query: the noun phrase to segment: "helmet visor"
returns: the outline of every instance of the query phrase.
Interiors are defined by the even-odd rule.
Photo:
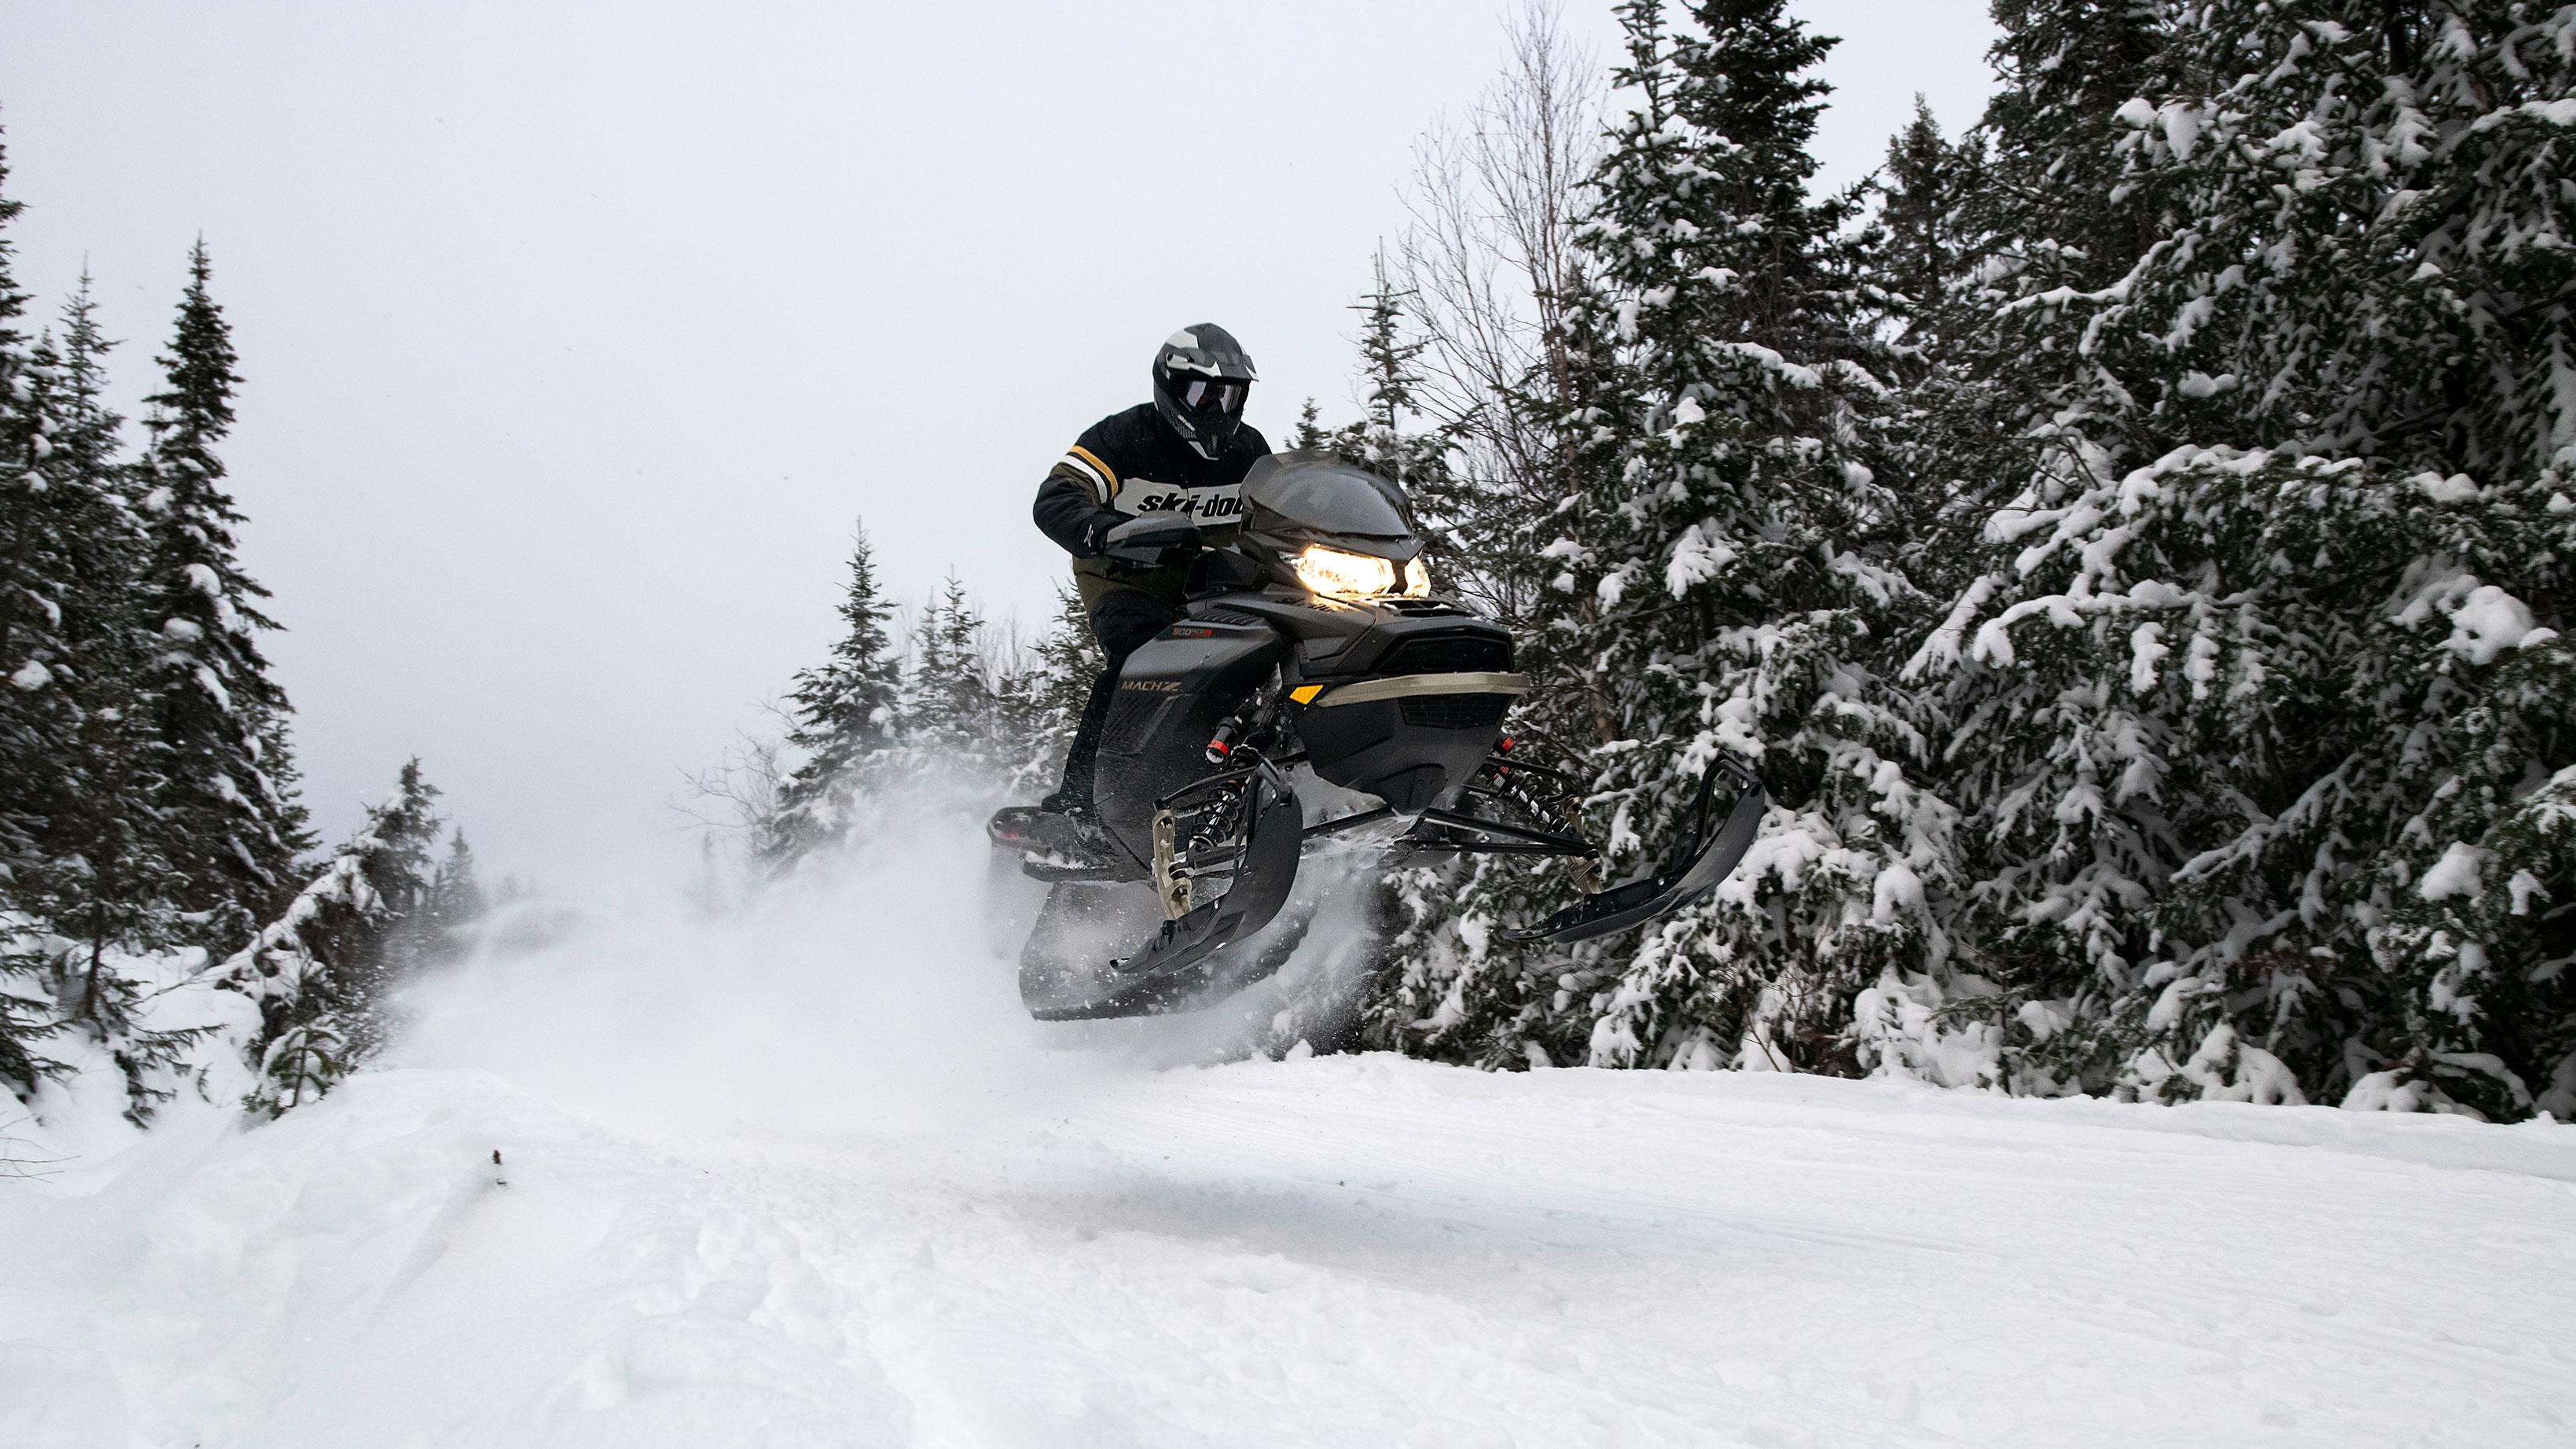
[[[1237,415],[1242,411],[1248,391],[1248,384],[1241,381],[1221,379],[1190,379],[1184,382],[1176,378],[1177,394],[1176,401],[1185,411],[1198,415]]]

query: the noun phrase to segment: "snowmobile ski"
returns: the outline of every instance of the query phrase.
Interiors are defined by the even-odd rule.
[[[1677,850],[1664,872],[1610,888],[1553,915],[1534,926],[1500,933],[1506,941],[1578,942],[1633,928],[1685,907],[1709,893],[1732,872],[1749,849],[1767,806],[1766,792],[1755,774],[1731,757],[1719,755],[1704,773],[1694,803],[1692,837]],[[1713,819],[1714,787],[1722,774],[1736,789],[1722,819]]]

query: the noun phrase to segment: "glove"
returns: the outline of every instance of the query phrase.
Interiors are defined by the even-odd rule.
[[[1096,551],[1119,563],[1142,568],[1169,567],[1184,560],[1201,547],[1201,529],[1185,518],[1167,514],[1151,514],[1118,522],[1100,533]]]

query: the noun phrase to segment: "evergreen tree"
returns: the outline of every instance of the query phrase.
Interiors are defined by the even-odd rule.
[[[141,987],[117,972],[110,953],[159,951],[178,943],[184,927],[175,902],[185,883],[167,857],[154,810],[161,761],[135,687],[149,653],[137,636],[133,580],[143,549],[142,530],[126,499],[127,471],[116,459],[122,419],[104,404],[103,355],[111,345],[99,334],[86,279],[65,310],[62,343],[40,342],[38,405],[49,421],[50,447],[38,470],[45,485],[33,515],[63,565],[52,686],[64,708],[64,731],[52,741],[42,786],[46,814],[34,861],[19,875],[17,901],[62,943],[50,964],[59,1008],[104,1041],[116,1041],[135,1091],[143,1095],[142,1070],[170,1062],[190,1038],[143,1031],[133,1018]]]
[[[0,679],[0,886],[11,909],[23,910],[29,875],[42,867],[38,841],[46,826],[54,759],[68,733],[73,712],[64,692],[55,686],[54,671],[63,649],[59,611],[71,570],[53,538],[44,496],[48,481],[39,467],[52,446],[36,392],[43,379],[33,343],[21,324],[29,298],[14,281],[15,245],[7,230],[24,205],[6,194],[6,154],[0,149],[0,500]],[[27,992],[47,964],[40,943],[25,939],[22,921],[0,922],[0,1079],[24,1093],[55,1066],[39,1054],[39,1042],[56,1029],[49,1004]]]
[[[1077,730],[1092,684],[1106,664],[1078,594],[1068,586],[1058,585],[1056,614],[1033,648],[1030,665],[1014,676],[1003,706],[1010,770],[1005,782],[1018,799],[1048,792],[1060,777],[1065,755]]]
[[[391,1028],[390,996],[420,963],[412,928],[433,905],[435,878],[428,854],[441,824],[431,805],[438,792],[421,778],[417,760],[405,764],[390,800],[369,809],[365,824],[334,858],[249,945],[217,969],[216,980],[253,997],[261,1007],[261,1030],[253,1046],[263,1078],[247,1105],[273,1116],[317,1098],[381,1047]]]
[[[1879,201],[1867,293],[1895,326],[1893,341],[1912,372],[1946,354],[1941,337],[1957,323],[1954,300],[1976,241],[1968,226],[1969,209],[1989,185],[1982,136],[1954,145],[1944,137],[1923,96],[1917,94],[1914,119],[1889,143],[1886,161],[1869,186]]]
[[[236,558],[234,528],[243,519],[223,485],[225,469],[214,449],[234,423],[235,357],[226,323],[208,291],[210,264],[202,241],[191,251],[190,276],[170,349],[160,358],[168,380],[145,423],[152,438],[139,505],[149,541],[140,584],[143,625],[156,637],[141,687],[158,737],[164,786],[157,808],[164,852],[187,877],[182,901],[204,942],[219,952],[236,949],[285,891],[297,854],[308,845],[303,812],[282,781],[292,779],[282,752],[287,699],[268,674],[256,633],[277,627],[255,607],[268,593],[243,572]]]
[[[1905,344],[1924,349],[1904,415],[1902,458],[1892,476],[1903,477],[1915,548],[1907,557],[1913,577],[1947,595],[1965,587],[1974,571],[1967,563],[1988,515],[2010,502],[2034,470],[2080,480],[2082,448],[2064,437],[2060,417],[2096,382],[2099,369],[2060,336],[2070,299],[2117,283],[2161,233],[2165,220],[2158,192],[2125,179],[2113,146],[2126,129],[2115,117],[2166,55],[2171,8],[2151,0],[1997,0],[1992,13],[2002,34],[1989,53],[1999,85],[1955,166],[1956,194],[1942,184],[1943,152],[1918,120],[1891,148],[1891,176],[1915,196],[1889,202],[1891,290],[1909,296],[1938,288],[1939,303],[1927,316],[1903,312]],[[1949,206],[1947,236],[1931,214]]]
[[[6,488],[16,498],[0,515],[0,671],[9,685],[0,691],[0,899],[20,920],[0,937],[0,1075],[28,1089],[43,1065],[19,1043],[77,1021],[116,1050],[137,1090],[137,1115],[150,1109],[144,1070],[167,1062],[192,1034],[142,1032],[131,1018],[139,987],[118,972],[110,953],[167,946],[176,921],[167,896],[172,880],[151,839],[149,751],[132,718],[131,578],[138,537],[115,458],[119,418],[102,401],[101,338],[85,282],[65,311],[65,337],[29,340],[11,327],[0,345],[0,374],[5,374]],[[24,298],[6,283],[6,251],[0,251],[0,322],[23,312]],[[50,1003],[6,983],[32,976],[50,984]]]
[[[1298,446],[1327,449],[1396,483],[1406,501],[1406,513],[1426,545],[1426,560],[1447,587],[1465,585],[1471,594],[1491,592],[1474,588],[1490,569],[1499,566],[1493,537],[1506,514],[1463,483],[1451,466],[1452,442],[1443,430],[1415,430],[1414,390],[1421,382],[1414,365],[1428,344],[1405,333],[1406,295],[1391,284],[1382,253],[1374,262],[1374,287],[1355,308],[1367,318],[1359,342],[1362,380],[1368,390],[1359,421],[1327,432],[1314,421],[1311,401]]]
[[[489,909],[475,872],[473,858],[460,829],[452,832],[448,850],[428,876],[415,907],[387,927],[377,969],[388,988],[462,956],[471,947],[473,931]]]
[[[1406,335],[1404,328],[1405,304],[1410,295],[1391,284],[1383,250],[1372,257],[1373,287],[1351,310],[1362,312],[1366,318],[1359,344],[1363,377],[1370,387],[1363,406],[1366,424],[1383,435],[1393,436],[1413,413],[1415,389],[1421,384],[1417,361],[1429,344]],[[1391,468],[1385,471],[1400,483],[1407,482],[1405,473]]]
[[[60,530],[51,491],[52,426],[46,401],[55,372],[21,323],[29,298],[13,281],[14,242],[0,229],[0,482],[10,503],[0,511],[0,806],[0,864],[13,877],[37,863],[53,763],[77,718],[67,692],[55,679],[66,653],[64,605],[76,589],[76,570]],[[15,220],[24,204],[0,194],[0,228]],[[6,184],[5,152],[0,152],[0,184]]]
[[[974,774],[1008,766],[996,753],[1002,738],[1006,679],[997,677],[988,654],[986,623],[968,598],[962,582],[952,577],[924,612],[912,635],[912,666],[906,677],[900,717],[903,743],[915,762]]]
[[[2576,933],[2576,679],[2559,565],[2576,543],[2576,420],[2553,387],[2571,336],[2567,126],[2576,18],[2498,2],[2401,12],[2376,6],[2219,3],[2182,15],[2106,149],[2131,195],[2156,198],[2161,231],[2111,284],[2019,310],[2036,352],[2069,361],[2037,402],[2054,458],[1987,525],[1971,582],[1911,668],[1947,688],[1953,794],[1974,807],[1963,935],[1978,975],[1876,1002],[1887,1060],[1931,1060],[1926,1041],[1975,1034],[2025,1089],[2353,1101],[2518,1114],[2576,1104],[2576,1003],[2566,979]]]
[[[49,432],[55,471],[88,481],[88,491],[109,498],[121,497],[129,480],[118,464],[124,418],[106,403],[105,355],[116,346],[98,328],[91,279],[85,269],[75,294],[62,308],[63,335],[56,351],[57,399]],[[130,517],[121,519],[121,531],[131,540],[140,528]]]
[[[1871,266],[1861,296],[1891,346],[1890,371],[1902,384],[1882,465],[1896,492],[1904,571],[1918,586],[1945,594],[1964,586],[1974,572],[1969,557],[2000,485],[2026,471],[2030,455],[2020,394],[1977,370],[1982,348],[1990,339],[1996,302],[1976,220],[1994,185],[1980,132],[1954,145],[1943,136],[1920,95],[1913,120],[1890,142],[1885,164],[1872,183],[1880,208],[1864,238]]]
[[[1807,72],[1828,48],[1770,0],[1696,4],[1696,31],[1668,28],[1657,0],[1620,7],[1630,44],[1618,81],[1631,97],[1577,238],[1595,285],[1569,307],[1575,409],[1558,415],[1575,489],[1554,510],[1552,615],[1525,636],[1524,664],[1543,681],[1518,729],[1600,770],[1590,808],[1614,870],[1642,870],[1678,831],[1709,759],[1720,750],[1756,759],[1776,801],[1752,858],[1719,895],[1634,937],[1561,950],[1504,950],[1493,928],[1523,923],[1569,898],[1561,877],[1490,858],[1469,869],[1453,912],[1419,893],[1397,942],[1396,981],[1374,1031],[1478,1060],[1834,1066],[1850,1000],[1888,965],[1937,958],[1943,943],[1924,896],[1947,875],[1949,810],[1910,781],[1906,766],[1922,741],[1917,710],[1874,667],[1881,640],[1916,596],[1904,579],[1857,550],[1891,510],[1869,467],[1883,383],[1860,364],[1878,354],[1858,323],[1847,197],[1810,201],[1808,143],[1825,88]]]
[[[1414,419],[1414,391],[1421,383],[1416,361],[1428,344],[1406,335],[1404,324],[1407,295],[1390,282],[1382,253],[1374,262],[1374,287],[1355,308],[1367,317],[1360,340],[1361,375],[1368,388],[1360,424],[1348,433],[1347,452],[1355,461],[1396,482],[1409,498],[1425,491],[1438,491],[1447,480],[1447,443],[1436,433],[1408,432],[1406,424]]]
[[[1973,315],[1950,318],[1948,361],[1963,378],[2000,382],[2032,420],[2044,419],[2063,403],[2063,393],[2089,375],[2082,359],[2063,351],[2045,330],[2070,294],[2094,291],[2117,282],[2165,229],[2158,196],[2125,177],[2113,146],[2124,129],[2115,116],[2167,57],[2172,8],[2155,0],[1996,0],[1991,13],[2002,34],[1989,53],[1998,83],[1978,130],[1991,156],[1959,210],[1960,265],[1950,282],[1952,298],[1973,308]]]
[[[1979,127],[1993,158],[1980,186],[1965,196],[1964,228],[1975,241],[1973,259],[1985,263],[1975,280],[1990,289],[1989,303],[2036,297],[2063,288],[2089,291],[2116,281],[2159,234],[2158,217],[2148,198],[2121,188],[2120,166],[2111,146],[2120,128],[2114,117],[2164,54],[2171,8],[2154,0],[1995,0],[1991,14],[2002,34],[1988,54],[1999,83]]]
[[[460,827],[453,832],[448,853],[440,863],[433,878],[425,914],[445,939],[451,941],[480,921],[488,913],[489,903],[477,875],[473,855]]]
[[[2121,190],[2162,198],[2169,224],[2117,285],[2072,303],[2083,323],[2058,340],[2094,364],[2080,423],[2092,440],[2142,461],[2184,444],[2295,445],[2308,452],[2361,455],[2488,480],[2535,475],[2576,437],[2576,201],[2561,183],[2576,166],[2576,143],[2562,117],[2576,63],[2568,48],[2576,18],[2505,0],[2445,3],[2400,12],[2360,0],[2293,7],[2234,0],[2197,9],[2178,29],[2145,88],[2118,111]]]
[[[1291,448],[1300,450],[1328,446],[1331,434],[1321,424],[1319,406],[1310,396],[1301,405],[1299,421],[1289,436]]]
[[[837,610],[845,628],[825,665],[798,673],[791,699],[796,724],[787,741],[807,756],[781,787],[776,810],[753,842],[754,857],[772,869],[782,868],[846,827],[852,795],[863,787],[865,771],[896,742],[902,680],[887,623],[895,610],[885,601],[875,573],[870,542],[863,528],[854,535],[849,582]]]

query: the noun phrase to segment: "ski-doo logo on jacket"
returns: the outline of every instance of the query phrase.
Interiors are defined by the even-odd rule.
[[[1096,502],[1129,517],[1161,513],[1179,514],[1203,525],[1238,519],[1243,511],[1239,476],[1234,481],[1171,483],[1153,477],[1121,474],[1110,461],[1079,444],[1067,452],[1060,466],[1073,474]]]
[[[1200,526],[1213,546],[1230,542],[1249,512],[1241,487],[1253,464],[1269,453],[1269,444],[1249,425],[1239,426],[1216,459],[1202,457],[1160,420],[1152,403],[1146,403],[1109,417],[1090,428],[1051,466],[1033,507],[1033,519],[1046,534],[1075,555],[1074,571],[1086,609],[1097,609],[1108,593],[1123,590],[1145,591],[1174,609],[1181,603],[1182,578],[1177,569],[1139,570],[1095,556],[1092,545],[1105,512],[1125,517],[1176,515]]]
[[[1101,508],[1131,517],[1152,514],[1178,514],[1204,526],[1226,527],[1239,523],[1247,511],[1240,488],[1253,463],[1268,452],[1268,444],[1249,426],[1238,428],[1219,458],[1201,458],[1162,424],[1149,403],[1105,419],[1086,431],[1051,469],[1049,486],[1041,491],[1039,518],[1042,528],[1055,521],[1065,526],[1050,533],[1071,534],[1084,515]]]
[[[1151,480],[1133,479],[1122,486],[1114,496],[1111,506],[1117,511],[1133,515],[1153,513],[1178,513],[1202,524],[1238,519],[1243,511],[1239,485],[1181,491]]]

